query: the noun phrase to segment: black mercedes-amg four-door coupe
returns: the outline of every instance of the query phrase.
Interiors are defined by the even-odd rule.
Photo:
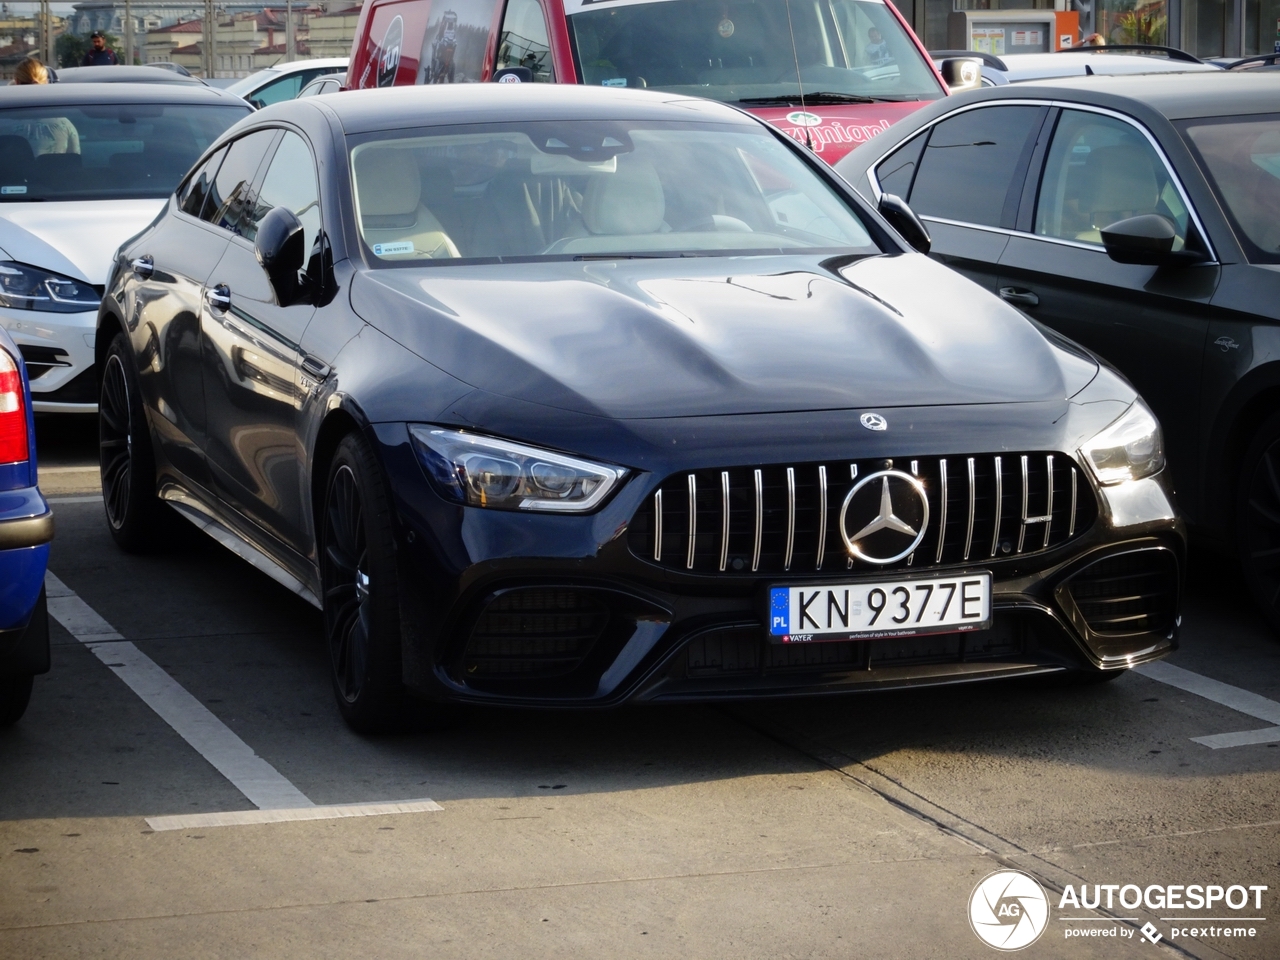
[[[273,105],[236,126],[207,151],[152,225],[120,249],[100,315],[101,459],[107,519],[120,546],[138,550],[158,535],[169,507],[323,610],[337,704],[357,730],[385,728],[407,690],[429,700],[572,706],[832,692],[1068,671],[1104,679],[1174,648],[1185,540],[1166,478],[1159,425],[1130,385],[1094,357],[918,251],[810,152],[765,124],[725,105],[654,92],[545,86],[471,85],[337,94]],[[885,210],[923,248],[928,236],[907,210]]]

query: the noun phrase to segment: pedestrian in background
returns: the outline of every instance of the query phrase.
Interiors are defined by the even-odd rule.
[[[91,48],[86,52],[82,62],[82,66],[95,66],[118,65],[119,61],[115,52],[106,46],[105,37],[101,31],[94,31],[91,35]]]

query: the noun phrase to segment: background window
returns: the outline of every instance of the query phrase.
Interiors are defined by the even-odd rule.
[[[918,214],[968,223],[1013,228],[1026,167],[1046,109],[1034,106],[995,106],[966,111],[935,126],[922,156],[908,202]]]
[[[497,69],[520,66],[526,66],[532,70],[535,82],[554,82],[554,73],[549,52],[549,41],[543,13],[538,0],[510,0],[504,15],[496,65]]]
[[[1045,236],[1101,244],[1100,230],[1118,221],[1145,214],[1160,214],[1170,219],[1178,229],[1173,250],[1184,248],[1190,215],[1162,161],[1144,135],[1129,123],[1104,115],[1064,109],[1054,133],[1037,202],[1035,233]]]

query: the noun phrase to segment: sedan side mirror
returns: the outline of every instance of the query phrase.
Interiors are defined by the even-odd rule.
[[[974,58],[949,58],[941,60],[938,65],[939,70],[951,94],[979,88],[982,84],[982,60]]]
[[[1177,228],[1169,218],[1158,214],[1148,214],[1121,220],[1100,230],[1101,236],[1107,255],[1117,263],[1142,265],[1165,266],[1203,262],[1206,258],[1204,254],[1190,249],[1174,252],[1172,248],[1177,236]]]
[[[877,210],[915,250],[927,255],[931,248],[931,238],[925,226],[910,207],[900,197],[890,194],[882,194]]]
[[[281,306],[288,306],[301,300],[305,292],[298,275],[304,264],[304,228],[297,216],[288,208],[277,206],[270,210],[259,224],[255,240],[255,252],[259,262],[267,274]]]

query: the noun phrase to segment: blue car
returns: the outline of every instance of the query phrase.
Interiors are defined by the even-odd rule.
[[[0,328],[0,727],[11,725],[23,715],[29,702],[34,677],[51,669],[47,608],[43,583],[54,526],[52,511],[37,487],[36,445],[30,391],[25,367],[17,347],[4,330]]]

